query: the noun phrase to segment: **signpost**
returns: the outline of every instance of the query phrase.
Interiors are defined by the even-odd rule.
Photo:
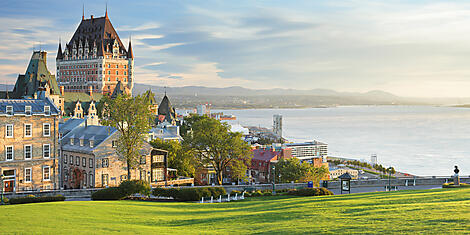
[[[351,189],[350,186],[350,181],[352,178],[352,177],[349,173],[345,173],[338,177],[340,179],[341,187],[341,194],[343,194],[343,191],[347,191],[349,195]]]
[[[307,188],[313,188],[313,181],[309,181],[307,186],[309,187]]]

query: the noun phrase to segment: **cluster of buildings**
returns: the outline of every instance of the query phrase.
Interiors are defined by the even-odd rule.
[[[103,96],[114,98],[121,94],[131,95],[134,82],[134,57],[130,39],[126,49],[110,21],[107,12],[104,17],[92,17],[86,20],[84,16],[69,42],[64,46],[59,42],[56,60],[56,76],[47,69],[47,51],[34,51],[25,73],[19,75],[13,90],[0,92],[0,174],[2,178],[4,192],[11,192],[37,190],[88,188],[114,186],[127,179],[126,163],[116,152],[120,132],[113,127],[100,125],[99,104]],[[156,103],[155,96],[150,90],[144,93],[150,104],[149,108],[155,116],[155,124],[147,136],[148,142],[155,139],[172,140],[181,140],[176,113],[166,94],[160,104]],[[139,167],[132,169],[132,178],[146,180],[152,182],[168,181],[167,151],[152,148],[150,144],[146,143],[140,151]]]

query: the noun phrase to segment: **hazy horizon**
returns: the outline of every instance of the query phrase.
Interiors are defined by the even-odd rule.
[[[191,86],[222,87],[239,86],[254,89],[287,88],[307,90],[314,89],[329,89],[341,92],[367,92],[373,90],[380,90],[404,97],[469,97],[466,87],[470,86],[470,67],[466,63],[470,48],[470,3],[437,1],[343,1],[337,2],[285,1],[167,1],[163,2],[145,1],[134,2],[122,1],[107,2],[109,17],[125,46],[131,34],[135,58],[135,83],[176,87]],[[14,84],[18,74],[24,73],[34,48],[48,51],[48,67],[55,75],[55,57],[60,37],[63,45],[69,41],[82,17],[82,2],[65,4],[61,1],[19,2],[6,0],[0,10],[2,25],[0,25],[0,83]],[[84,1],[86,18],[104,16],[106,1]]]

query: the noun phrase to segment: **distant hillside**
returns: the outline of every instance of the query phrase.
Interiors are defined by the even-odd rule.
[[[224,96],[255,96],[278,95],[303,95],[326,96],[361,96],[378,98],[379,97],[390,99],[391,98],[398,98],[396,95],[382,91],[372,91],[365,93],[343,92],[339,92],[328,89],[314,89],[308,90],[286,89],[279,88],[269,89],[252,89],[235,86],[223,88],[217,88],[198,86],[172,87],[166,87],[149,85],[136,83],[134,87],[134,92],[139,94],[149,89],[153,91],[160,92],[168,91],[166,92],[173,95],[195,95],[193,96],[201,95]]]

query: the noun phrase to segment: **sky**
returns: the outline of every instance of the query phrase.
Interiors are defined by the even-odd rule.
[[[34,48],[48,51],[48,67],[55,75],[55,58],[60,37],[63,44],[68,42],[81,20],[83,3],[86,18],[104,16],[106,1],[110,19],[125,46],[131,36],[135,60],[135,82],[163,86],[201,86],[218,87],[239,86],[258,89],[275,88],[314,89],[318,88],[352,92],[366,92],[372,90],[381,90],[408,97],[470,97],[470,1],[385,1],[373,0],[343,1],[286,1],[242,0],[224,1],[202,0],[182,1],[160,0],[119,1],[115,0],[73,1],[46,0],[38,1],[21,1],[3,0],[0,13],[0,83],[14,84],[19,73],[24,73]]]

